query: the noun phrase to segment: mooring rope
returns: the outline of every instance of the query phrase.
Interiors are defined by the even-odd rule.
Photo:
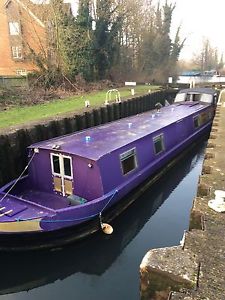
[[[99,216],[99,220],[101,227],[103,226],[102,217],[102,213],[103,211],[108,205],[111,201],[115,195],[117,192],[118,194],[118,190],[115,190],[113,194],[109,200],[105,205],[101,211],[100,210]]]
[[[118,190],[116,189],[111,197],[108,201],[100,212],[101,213],[104,211],[102,210],[106,210],[105,209],[114,197],[117,192],[118,194]]]
[[[0,201],[1,202],[7,197],[10,192],[15,186],[22,177],[23,176],[25,172],[28,168],[34,157],[36,153],[34,152],[28,163],[25,167],[24,169],[20,175],[15,181],[8,191],[7,191]]]

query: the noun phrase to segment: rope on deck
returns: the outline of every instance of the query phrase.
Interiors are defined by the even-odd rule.
[[[118,192],[118,190],[115,190],[112,195],[108,201],[99,213],[94,214],[80,218],[71,219],[57,220],[41,220],[41,222],[46,223],[54,223],[69,222],[80,221],[96,217],[97,216],[99,216],[101,220],[101,215],[102,213],[106,208],[112,200],[114,197]],[[22,221],[28,221],[39,222],[39,220],[27,218],[28,219],[22,219],[18,218],[15,220],[19,222]]]

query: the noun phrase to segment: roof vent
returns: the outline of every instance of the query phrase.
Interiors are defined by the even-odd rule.
[[[162,104],[158,102],[158,103],[155,104],[155,107],[157,111],[158,113],[162,107]]]
[[[53,148],[51,149],[58,150],[61,148],[60,145],[55,144],[51,147]]]
[[[87,143],[91,141],[91,137],[89,136],[85,136],[85,140]]]

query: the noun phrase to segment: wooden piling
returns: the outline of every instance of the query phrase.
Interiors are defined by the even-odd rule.
[[[121,118],[137,114],[154,108],[155,103],[159,102],[163,104],[165,98],[165,94],[162,90],[154,93],[143,96],[122,101],[121,103],[112,103],[106,106],[91,110],[81,114],[76,114],[63,117],[57,116],[57,118],[46,121],[44,121],[18,129],[12,130],[9,134],[1,133],[0,131],[0,186],[1,186],[19,176],[27,162],[27,146],[37,142],[62,135],[67,134],[105,123],[120,119]],[[169,95],[173,98],[176,96],[176,91],[168,91]]]

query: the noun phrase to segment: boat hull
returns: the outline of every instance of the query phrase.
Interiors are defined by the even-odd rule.
[[[179,102],[155,112],[150,112],[124,119],[102,127],[96,128],[36,144],[30,147],[30,159],[28,163],[28,175],[8,184],[0,189],[0,249],[22,250],[27,249],[56,247],[62,244],[70,243],[93,233],[102,228],[102,222],[109,222],[124,210],[151,184],[173,165],[202,136],[210,130],[215,110],[214,102],[208,103],[209,99],[214,100],[214,94],[212,90],[209,98],[207,94],[202,94],[206,103],[199,101],[200,94],[191,94],[190,97],[193,101]]]
[[[63,245],[70,244],[81,240],[91,235],[101,231],[101,227],[99,217],[96,216],[95,218],[78,224],[48,231],[25,232],[9,233],[0,234],[0,251],[22,251],[37,250],[60,247]],[[210,127],[206,127],[201,133],[195,136],[188,145],[183,144],[179,152],[174,154],[173,158],[168,158],[167,162],[153,173],[149,178],[145,179],[142,183],[132,190],[118,202],[113,204],[104,211],[103,218],[103,222],[111,222],[130,206],[138,197],[161,177],[181,159],[191,151],[196,145],[204,140],[210,131]]]

